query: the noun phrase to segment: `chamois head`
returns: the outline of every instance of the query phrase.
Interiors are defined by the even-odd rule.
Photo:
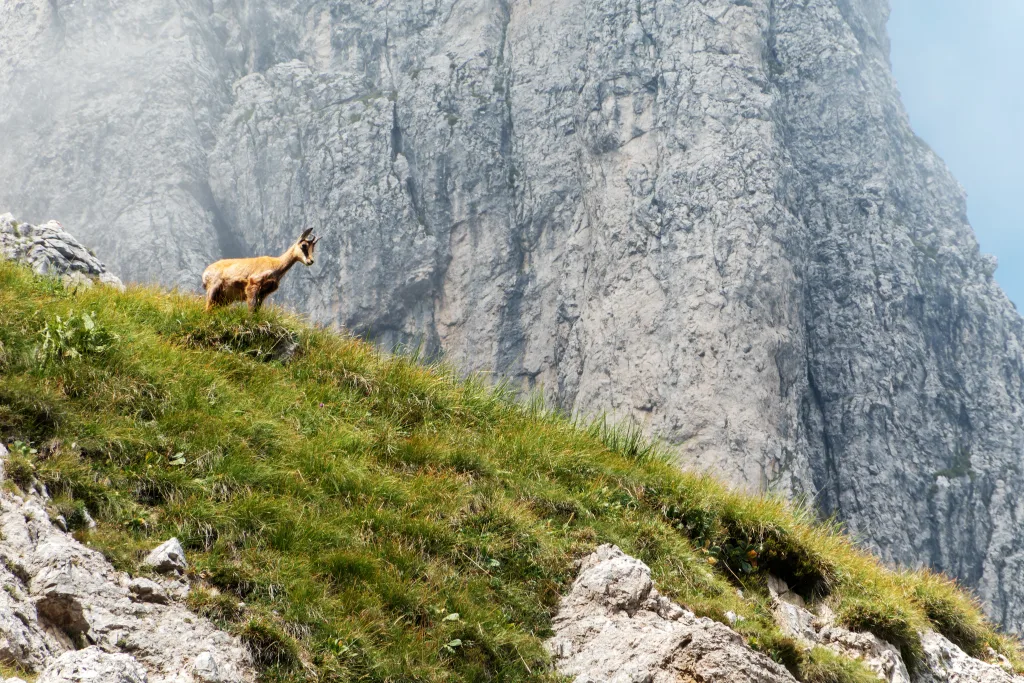
[[[314,251],[316,243],[319,241],[319,237],[312,236],[312,229],[307,229],[302,234],[293,247],[299,259],[304,265],[309,266],[314,265]]]

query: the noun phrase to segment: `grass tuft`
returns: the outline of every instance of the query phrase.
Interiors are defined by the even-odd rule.
[[[912,607],[895,602],[887,603],[876,600],[869,601],[861,598],[844,600],[838,611],[839,623],[854,631],[867,631],[898,648],[909,672],[913,674],[923,657],[923,649],[918,631],[919,626],[923,625],[918,616],[911,611]]]
[[[877,683],[879,677],[865,667],[863,663],[842,657],[825,648],[816,647],[802,657],[797,678],[805,683]]]
[[[276,320],[264,318],[261,313],[250,317],[244,308],[236,307],[216,316],[188,317],[175,317],[162,332],[181,341],[186,347],[196,349],[207,348],[246,355],[261,362],[284,359],[293,355],[299,346],[299,335],[294,329]]]
[[[239,635],[249,650],[256,665],[267,673],[280,674],[294,671],[301,666],[300,652],[299,647],[295,640],[278,626],[267,619],[252,619],[239,630]]]

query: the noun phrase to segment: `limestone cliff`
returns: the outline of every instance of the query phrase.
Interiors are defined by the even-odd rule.
[[[891,561],[942,569],[978,589],[996,620],[1013,629],[1024,628],[1024,535],[1020,531],[1024,429],[1024,333],[1020,316],[992,279],[994,261],[980,254],[966,217],[963,190],[910,128],[889,68],[885,0],[453,0],[346,3],[336,0],[184,0],[180,2],[29,0],[0,9],[0,207],[32,221],[58,217],[125,278],[196,287],[202,266],[220,255],[280,251],[306,226],[324,236],[315,271],[293,274],[276,297],[388,343],[422,341],[466,370],[494,370],[546,395],[567,410],[631,417],[677,446],[682,458],[745,486],[774,489],[813,500]]]

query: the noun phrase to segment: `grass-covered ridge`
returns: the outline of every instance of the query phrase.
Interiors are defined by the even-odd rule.
[[[765,575],[773,571],[809,598],[828,600],[846,624],[875,632],[901,647],[911,662],[919,651],[918,629],[936,628],[976,656],[992,647],[1016,660],[1016,645],[990,628],[973,601],[949,581],[930,574],[887,571],[836,530],[777,500],[733,494],[710,479],[679,472],[636,436],[598,424],[581,429],[535,402],[525,405],[481,380],[460,380],[452,371],[381,353],[361,341],[311,327],[272,308],[251,319],[242,307],[204,315],[199,298],[147,289],[70,291],[19,266],[0,261],[0,440],[20,443],[8,463],[9,486],[42,480],[72,526],[86,507],[100,524],[91,532],[79,522],[77,536],[105,552],[119,568],[135,572],[144,553],[173,534],[186,545],[196,584],[190,605],[248,641],[268,681],[556,680],[542,646],[557,601],[573,578],[573,561],[606,541],[650,564],[661,591],[699,613],[723,620],[727,610],[743,616],[736,629],[809,683],[868,680],[863,669],[818,650],[804,654],[770,620]]]

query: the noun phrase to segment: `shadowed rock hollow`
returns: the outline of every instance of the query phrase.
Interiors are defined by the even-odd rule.
[[[967,221],[963,190],[910,127],[889,68],[885,0],[594,0],[343,3],[332,0],[72,3],[32,0],[0,12],[0,181],[0,207],[35,222],[58,216],[124,278],[196,287],[202,267],[219,256],[281,252],[305,226],[324,236],[317,267],[290,280],[278,296],[320,321],[336,322],[390,343],[420,340],[467,370],[493,370],[543,392],[565,410],[630,417],[675,445],[687,464],[711,469],[739,485],[806,496],[892,562],[935,566],[978,590],[995,619],[1011,629],[1024,627],[1024,559],[1019,504],[1024,487],[1024,360],[1021,318],[993,280],[994,260],[981,254]]]

